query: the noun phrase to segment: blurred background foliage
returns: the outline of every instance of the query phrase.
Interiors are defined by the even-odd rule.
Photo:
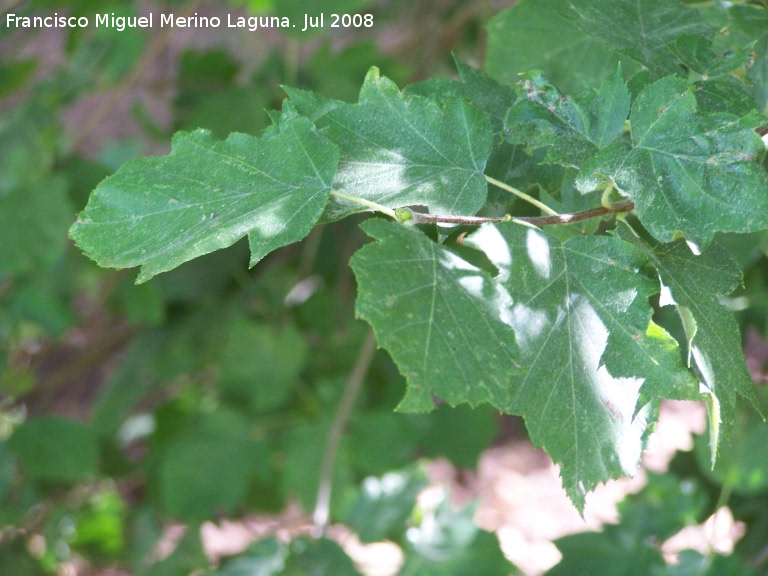
[[[374,27],[285,36],[280,30],[185,29],[119,30],[108,28],[26,30],[0,27],[0,575],[64,574],[65,565],[87,575],[108,568],[135,576],[353,574],[359,571],[333,539],[308,537],[312,526],[307,517],[290,531],[292,542],[270,535],[236,557],[213,563],[203,550],[199,528],[203,521],[250,512],[279,513],[293,502],[308,514],[316,505],[322,464],[343,392],[369,331],[353,314],[355,284],[346,260],[365,241],[354,218],[316,229],[303,243],[282,249],[248,271],[248,249],[243,243],[194,261],[137,287],[134,272],[101,270],[68,243],[67,230],[96,184],[132,157],[167,153],[173,132],[203,127],[222,138],[232,131],[257,134],[271,122],[265,110],[280,109],[283,84],[314,90],[332,98],[354,101],[367,68],[374,64],[401,86],[433,76],[456,76],[451,52],[479,67],[485,55],[484,24],[512,1],[326,0],[312,4],[316,10],[373,13]],[[460,468],[473,468],[482,450],[511,434],[525,435],[520,421],[501,418],[489,408],[445,407],[420,415],[395,413],[405,385],[385,353],[376,352],[337,451],[330,520],[350,526],[363,542],[394,541],[403,550],[402,574],[508,574],[515,571],[501,553],[495,536],[474,527],[471,508],[455,509],[445,493],[426,504],[416,502],[427,481],[420,458],[444,457]],[[768,556],[768,458],[762,457],[766,430],[750,412],[735,429],[734,451],[709,473],[705,441],[622,507],[622,524],[598,534],[572,536],[558,544],[565,558],[561,574],[602,573],[595,566],[626,564],[626,554],[649,570],[630,574],[669,573],[655,542],[711,514],[725,498],[749,530],[739,546],[745,558]],[[176,1],[99,3],[98,13],[235,15],[303,13],[305,3],[292,0],[210,2]],[[749,299],[756,360],[765,374],[766,289],[765,236],[725,238],[748,272],[738,303]],[[93,15],[93,3],[80,0],[33,0],[0,4],[0,13]],[[683,565],[706,567],[676,574],[748,574],[741,561],[690,554]],[[548,62],[526,58],[537,47],[530,46],[497,71],[498,78]],[[171,554],[159,552],[174,522],[188,527]],[[501,51],[498,36],[492,36],[488,51]],[[580,75],[567,90],[590,85]]]

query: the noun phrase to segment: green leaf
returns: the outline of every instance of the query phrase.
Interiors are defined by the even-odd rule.
[[[561,244],[556,239],[534,229],[503,223],[495,226],[485,225],[464,243],[483,250],[500,272],[496,280],[508,293],[513,304],[507,314],[521,352],[518,361],[526,370],[517,378],[506,411],[524,416],[532,441],[543,448],[562,467],[561,474],[566,491],[579,509],[583,506],[584,491],[612,477],[634,474],[640,456],[647,418],[653,416],[653,405],[662,397],[689,397],[696,384],[683,366],[673,338],[650,323],[651,310],[647,299],[659,290],[658,284],[638,273],[647,258],[631,244],[604,236],[573,237]],[[637,413],[647,403],[650,410]]]
[[[256,468],[268,465],[260,445],[250,439],[251,424],[236,413],[219,409],[180,436],[172,439],[163,447],[157,477],[163,509],[171,515],[188,519],[201,520],[220,510],[232,514],[242,505]]]
[[[598,86],[610,76],[618,64],[617,58],[597,40],[592,39],[560,15],[561,0],[520,0],[512,7],[499,13],[487,23],[488,37],[488,52],[484,67],[490,75],[505,84],[514,84],[518,79],[518,74],[535,69],[542,70],[551,81],[565,91],[570,93]]]
[[[484,72],[476,69],[454,56],[454,60],[465,90],[466,97],[485,112],[491,120],[495,134],[499,132],[504,128],[504,118],[510,106],[514,103],[516,96],[512,87],[500,84]]]
[[[307,347],[299,333],[292,326],[279,331],[271,326],[238,319],[227,328],[220,358],[220,379],[219,384],[224,392],[243,402],[255,411],[260,412],[276,409],[285,403],[293,392],[293,388],[303,367],[307,354]]]
[[[656,75],[672,74],[681,72],[675,46],[679,37],[686,35],[702,35],[710,39],[715,31],[706,24],[696,10],[677,1],[663,0],[580,0],[567,0],[567,7],[561,7],[561,15],[588,36],[615,51],[628,56],[647,67]]]
[[[741,117],[753,113],[757,110],[755,99],[739,84],[724,80],[714,80],[703,82],[697,82],[694,86],[698,111],[707,114],[721,112],[727,112]]]
[[[697,368],[706,391],[714,395],[720,406],[723,427],[726,437],[736,417],[737,396],[741,396],[753,402],[757,407],[752,380],[746,366],[738,326],[731,312],[719,303],[718,297],[729,294],[739,285],[741,277],[740,267],[726,250],[718,244],[714,243],[698,256],[694,255],[683,239],[667,244],[644,241],[622,228],[622,237],[633,242],[646,252],[652,264],[657,268],[662,284],[668,288],[671,301],[696,323],[696,331],[692,337],[690,354]],[[717,447],[712,445],[713,455]]]
[[[577,167],[599,149],[608,145],[618,137],[629,112],[630,98],[626,84],[622,80],[621,73],[618,69],[613,77],[604,84],[597,93],[574,99],[564,96],[538,72],[526,73],[518,84],[518,100],[510,109],[506,119],[507,130],[506,137],[510,142],[524,146],[529,154],[541,147],[548,147],[544,161]]]
[[[424,81],[408,85],[402,92],[407,95],[416,95],[428,97],[444,105],[457,98],[468,100],[486,113],[491,120],[494,133],[500,133],[504,127],[504,119],[509,108],[516,100],[515,90],[510,86],[500,84],[485,72],[475,69],[454,55],[454,59],[461,82],[442,78],[431,78]]]
[[[399,406],[399,410],[424,412],[434,409],[433,394],[453,405],[466,402],[474,406],[485,401],[500,408],[508,404],[510,378],[520,370],[515,361],[519,355],[513,333],[504,321],[509,303],[508,296],[493,285],[491,276],[431,241],[416,229],[383,220],[368,220],[362,228],[379,242],[365,246],[349,260],[358,282],[357,315],[373,325],[379,345],[386,348],[408,381],[407,393]]]
[[[485,204],[487,186],[483,173],[492,145],[492,130],[488,118],[482,111],[459,100],[453,100],[442,108],[432,100],[418,96],[404,97],[393,82],[379,75],[378,69],[372,67],[364,81],[358,104],[323,104],[331,111],[314,120],[320,132],[339,147],[341,156],[333,187],[336,191],[394,208],[411,205],[424,205],[434,212],[453,214],[474,214]],[[360,205],[332,196],[324,219],[333,220],[369,209]],[[306,98],[295,103],[301,113],[317,117],[318,103],[305,107]]]
[[[104,267],[143,266],[137,281],[142,282],[193,258],[229,246],[247,234],[249,238],[252,265],[274,249],[302,239],[314,225],[325,208],[338,158],[336,147],[315,132],[308,120],[297,115],[289,107],[283,112],[278,129],[261,139],[232,133],[226,141],[215,141],[208,132],[178,133],[173,139],[171,155],[159,158],[144,158],[128,162],[113,176],[102,182],[93,193],[87,206],[70,230],[70,235],[84,252]]]
[[[747,4],[730,4],[727,14],[730,36],[739,36],[732,41],[747,43],[757,40],[756,44],[752,47],[753,60],[747,70],[747,80],[753,84],[749,89],[757,102],[759,109],[764,113],[768,113],[768,8],[753,3]]]
[[[705,78],[721,76],[732,73],[746,65],[750,56],[750,49],[737,47],[729,49],[721,54],[716,54],[712,48],[712,42],[699,34],[680,36],[674,45],[680,56],[681,61],[689,68]]]
[[[370,477],[365,479],[345,521],[349,526],[355,530],[362,542],[376,542],[388,539],[398,539],[414,509],[418,494],[429,484],[426,476],[416,468],[408,470],[387,473],[380,478]]]
[[[349,438],[352,461],[358,474],[371,475],[381,475],[391,470],[404,467],[411,463],[419,454],[421,430],[431,422],[431,416],[408,416],[393,412],[390,406],[382,409],[362,411],[352,422]]]
[[[637,273],[647,258],[631,244],[608,237],[573,237],[563,244],[539,231],[514,224],[485,225],[463,244],[483,250],[499,272],[495,278],[406,226],[374,219],[362,225],[365,231],[380,241],[362,248],[350,261],[358,280],[357,314],[372,324],[380,344],[389,351],[409,385],[399,409],[421,411],[433,408],[433,395],[454,404],[487,402],[503,411],[524,416],[532,439],[562,466],[563,485],[576,504],[581,508],[585,491],[610,478],[634,473],[642,448],[646,419],[660,397],[690,397],[696,384],[682,364],[674,339],[649,323],[651,314],[648,297],[659,291],[658,284]],[[647,413],[636,414],[644,404],[651,404]]]
[[[91,429],[79,423],[52,416],[47,416],[26,422],[17,429],[8,441],[8,448],[16,457],[22,469],[30,479],[45,481],[72,483],[94,476],[97,472],[98,454],[98,446]]]
[[[551,570],[547,572],[547,576],[569,576],[578,575],[601,576],[633,576],[643,574],[663,574],[662,570],[666,568],[666,563],[658,550],[648,545],[642,540],[636,540],[629,538],[622,538],[623,534],[609,528],[600,533],[587,532],[566,536],[554,541],[562,556],[561,562]]]
[[[709,504],[707,495],[703,488],[692,478],[681,478],[671,474],[655,474],[647,471],[647,483],[639,493],[630,495],[617,505],[621,518],[621,524],[616,528],[626,534],[626,539],[638,542],[663,541],[677,533],[684,528],[701,522],[705,519]]]
[[[0,269],[0,275],[16,274],[49,267],[63,252],[66,245],[66,230],[73,211],[67,198],[65,182],[59,176],[26,184],[22,184],[7,191],[0,189]]]
[[[632,143],[617,142],[602,150],[582,165],[582,170],[577,179],[577,187],[584,193],[604,185],[604,179],[610,179],[619,190],[635,202],[635,209],[647,229],[659,240],[667,243],[679,232],[704,247],[716,231],[751,232],[768,227],[768,175],[757,162],[765,155],[765,147],[754,129],[763,121],[758,117],[737,118],[724,115],[703,115],[697,112],[693,92],[684,80],[667,77],[643,89],[634,102],[630,116]]]
[[[448,458],[455,466],[472,469],[476,467],[481,453],[490,445],[498,430],[498,411],[488,406],[483,405],[473,408],[464,405],[460,405],[452,408],[445,406],[440,407],[428,415],[429,428],[422,442],[424,455],[431,458],[442,457]],[[454,434],[454,430],[463,430],[461,435]]]

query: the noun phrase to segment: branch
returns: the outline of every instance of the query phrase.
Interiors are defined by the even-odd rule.
[[[396,211],[399,220],[403,222],[410,221],[414,224],[433,223],[475,225],[505,221],[510,221],[539,226],[571,224],[577,222],[610,214],[625,212],[634,210],[634,203],[630,200],[627,200],[579,212],[547,216],[533,216],[527,217],[523,216],[515,217],[508,215],[501,217],[490,217],[458,216],[422,213],[405,208]]]
[[[376,348],[376,339],[371,329],[364,341],[355,364],[347,379],[346,385],[331,428],[328,434],[323,459],[317,498],[313,517],[314,529],[320,536],[327,526],[329,519],[330,503],[332,488],[333,474],[338,448],[351,413],[353,406],[372,361]]]

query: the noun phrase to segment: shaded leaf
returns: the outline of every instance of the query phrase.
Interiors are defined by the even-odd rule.
[[[220,385],[223,391],[258,412],[276,409],[287,401],[302,369],[307,355],[307,348],[300,334],[291,326],[279,331],[270,326],[240,319],[228,326],[220,357]]]
[[[180,436],[172,439],[164,446],[157,473],[162,507],[168,514],[187,519],[202,520],[219,511],[233,514],[243,503],[252,477],[256,468],[266,466],[264,450],[250,438],[251,423],[234,412],[219,409]]]
[[[571,98],[563,95],[538,72],[533,72],[523,75],[523,79],[518,82],[518,100],[509,111],[506,120],[507,131],[505,135],[510,142],[524,146],[528,154],[541,147],[548,147],[544,161],[577,167],[599,149],[613,142],[621,132],[629,110],[630,99],[628,90],[618,70],[610,80],[603,84],[598,93],[579,98]]]
[[[0,188],[0,275],[18,274],[48,267],[62,254],[66,245],[66,230],[73,210],[67,198],[65,182],[59,176],[25,185],[20,185],[7,191]]]
[[[685,35],[703,35],[710,39],[715,31],[706,24],[696,10],[677,1],[661,0],[644,0],[640,2],[633,0],[568,0],[561,8],[561,15],[595,41],[603,43],[611,49],[628,56],[647,67],[656,75],[673,74],[681,71],[675,47],[678,38]]]
[[[245,235],[249,237],[252,266],[272,250],[304,238],[325,209],[338,157],[335,147],[315,132],[310,122],[288,109],[283,112],[278,130],[261,139],[232,133],[226,141],[215,141],[208,132],[178,133],[173,139],[171,155],[159,158],[144,158],[128,162],[113,176],[102,182],[93,193],[87,206],[70,230],[70,235],[84,252],[104,267],[143,266],[137,282],[146,281],[154,275],[171,269],[198,256],[229,246]]]
[[[591,38],[560,15],[561,0],[520,0],[513,6],[497,15],[488,22],[488,51],[484,68],[493,77],[506,84],[515,84],[520,73],[535,69],[542,70],[551,81],[566,92],[576,92],[589,87],[596,88],[614,72],[618,63],[617,57],[598,41]]]
[[[91,429],[79,423],[52,416],[47,416],[27,421],[17,429],[8,441],[8,448],[16,457],[28,478],[45,481],[72,483],[94,476],[97,472],[98,456],[98,445]]]
[[[695,256],[683,239],[667,244],[644,241],[623,229],[621,235],[644,250],[658,271],[662,283],[669,289],[671,298],[683,315],[689,316],[696,324],[695,334],[691,335],[690,355],[708,392],[715,396],[720,406],[724,431],[726,436],[736,417],[737,395],[750,400],[756,405],[752,380],[746,366],[738,326],[731,312],[719,303],[718,296],[727,295],[737,287],[741,278],[740,268],[727,251],[718,244],[713,243],[701,255]],[[713,454],[717,446],[712,446]]]

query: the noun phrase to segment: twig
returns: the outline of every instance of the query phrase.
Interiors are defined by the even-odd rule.
[[[634,209],[634,203],[630,200],[625,200],[607,206],[603,206],[579,212],[562,214],[550,216],[523,216],[513,217],[508,215],[501,217],[490,217],[458,216],[422,213],[407,209],[398,213],[398,218],[402,221],[411,220],[413,224],[432,223],[475,225],[505,221],[511,221],[540,226],[569,224],[614,213],[628,212]]]
[[[372,361],[376,347],[376,341],[373,332],[369,331],[362,345],[355,364],[348,377],[345,388],[332,425],[328,433],[322,464],[319,486],[313,518],[314,526],[313,534],[319,537],[328,526],[334,467],[341,438],[350,416],[352,408],[361,388],[363,381]]]

